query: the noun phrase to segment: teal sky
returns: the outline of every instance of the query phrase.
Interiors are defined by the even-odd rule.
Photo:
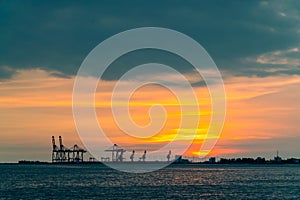
[[[211,55],[220,69],[239,76],[267,76],[277,74],[299,74],[300,70],[299,65],[291,68],[290,64],[266,63],[257,63],[255,58],[267,52],[280,51],[298,47],[300,42],[300,4],[296,1],[177,1],[87,1],[54,1],[2,1],[0,3],[0,78],[9,78],[17,69],[36,68],[53,69],[61,72],[63,76],[75,75],[82,61],[92,48],[105,39],[110,36],[129,29],[140,27],[150,26],[170,28],[185,33],[199,42]],[[300,52],[288,52],[281,56],[287,59],[294,59],[299,57]],[[281,69],[274,72],[268,72],[269,67]]]

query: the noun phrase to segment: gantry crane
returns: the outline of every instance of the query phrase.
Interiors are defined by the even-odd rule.
[[[124,158],[123,155],[125,151],[126,153],[126,150],[120,147],[116,144],[115,143],[112,147],[104,151],[108,152],[112,152],[112,162],[123,162]]]

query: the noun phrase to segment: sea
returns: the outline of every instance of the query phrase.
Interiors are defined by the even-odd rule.
[[[42,164],[0,164],[0,199],[300,199],[300,165],[206,165],[184,164],[172,165],[163,169],[149,173],[135,174],[120,172],[100,164],[77,164],[64,165]]]

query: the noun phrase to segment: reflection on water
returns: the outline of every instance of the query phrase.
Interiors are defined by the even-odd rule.
[[[60,198],[109,199],[147,199],[151,198],[162,199],[172,198],[177,199],[197,199],[201,198],[216,199],[300,199],[300,165],[202,165],[198,166],[192,165],[175,165],[155,172],[144,174],[131,174],[118,172],[101,165],[0,165],[0,166],[0,198],[22,199],[29,198],[47,198],[56,199]]]

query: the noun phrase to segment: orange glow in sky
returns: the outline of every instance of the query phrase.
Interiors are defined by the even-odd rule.
[[[296,93],[300,86],[300,77],[295,75],[291,76],[286,75],[279,77],[226,77],[225,84],[227,95],[227,115],[224,129],[216,146],[208,155],[215,156],[246,155],[259,155],[263,152],[273,152],[278,149],[293,154],[297,149],[297,145],[294,141],[299,135],[299,129],[300,93]],[[64,135],[66,146],[76,143],[80,144],[80,140],[76,132],[72,116],[72,90],[74,78],[55,77],[43,70],[21,70],[11,79],[0,83],[0,122],[1,138],[0,145],[2,149],[0,153],[0,160],[8,160],[8,155],[15,155],[14,159],[21,159],[26,158],[31,159],[40,158],[47,160],[51,148],[50,139],[52,135]],[[152,104],[162,104],[166,110],[167,121],[161,131],[148,139],[134,138],[123,133],[116,125],[111,112],[109,99],[113,82],[105,82],[105,91],[97,91],[96,98],[96,109],[99,121],[112,140],[116,143],[133,148],[136,143],[138,149],[141,144],[152,143],[156,149],[172,140],[178,133],[180,141],[193,140],[193,144],[185,154],[191,156],[198,156],[209,152],[198,152],[210,122],[211,115],[209,94],[206,87],[195,87],[198,96],[200,109],[200,125],[192,130],[188,129],[179,129],[180,115],[196,115],[192,112],[181,113],[177,99],[171,92],[160,86],[145,86],[136,91],[131,98],[130,105],[130,113],[134,122],[144,127],[151,121],[148,112]],[[194,139],[189,134],[194,131],[198,133]],[[124,106],[121,101],[117,106]],[[39,154],[35,149],[39,148]]]

